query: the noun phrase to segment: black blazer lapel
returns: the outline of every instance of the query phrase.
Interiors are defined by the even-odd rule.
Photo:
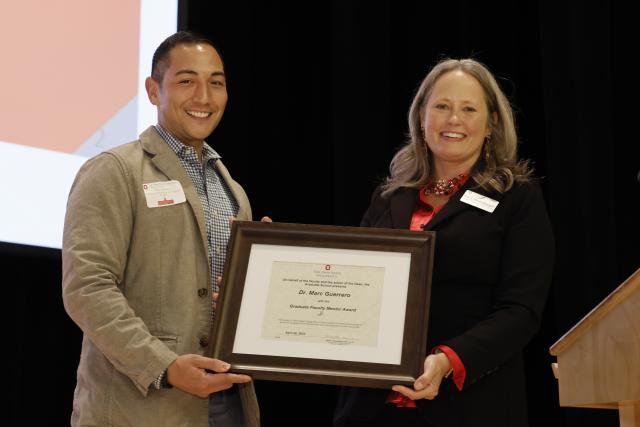
[[[412,215],[418,197],[417,192],[418,190],[414,188],[400,188],[390,196],[390,205],[391,227],[397,229],[409,229]]]
[[[460,200],[467,190],[469,190],[491,198],[499,202],[503,195],[494,191],[488,191],[480,187],[473,188],[476,186],[476,182],[471,178],[464,184],[444,206],[429,222],[425,228],[425,230],[432,230],[441,223],[468,209],[479,209]]]

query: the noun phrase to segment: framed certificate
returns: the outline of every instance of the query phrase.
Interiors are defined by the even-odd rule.
[[[426,340],[435,234],[431,232],[314,225],[234,221],[212,335],[213,357],[230,363],[232,372],[248,374],[257,379],[386,388],[394,384],[411,385],[423,371],[423,363],[426,356]]]

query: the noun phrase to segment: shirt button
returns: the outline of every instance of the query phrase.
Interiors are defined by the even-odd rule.
[[[204,336],[203,336],[199,339],[199,343],[201,347],[207,347],[209,343],[209,341],[208,337]]]
[[[198,289],[198,295],[199,297],[203,297],[207,296],[208,292],[207,288],[202,288]]]
[[[220,254],[220,249],[219,247],[215,247],[215,252],[216,254]]]

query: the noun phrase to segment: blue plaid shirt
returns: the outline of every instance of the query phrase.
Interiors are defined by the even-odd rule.
[[[193,147],[183,144],[158,124],[154,127],[176,154],[194,185],[196,189],[203,207],[206,223],[211,278],[213,285],[213,292],[218,292],[217,276],[222,276],[226,254],[226,250],[231,228],[230,219],[238,214],[238,204],[226,183],[217,172],[216,163],[222,157],[205,142],[203,146],[202,163],[198,158],[196,151]]]

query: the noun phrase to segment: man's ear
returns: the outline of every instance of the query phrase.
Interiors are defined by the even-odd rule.
[[[149,101],[155,106],[159,105],[159,86],[157,82],[151,77],[147,77],[145,81],[145,86]]]

